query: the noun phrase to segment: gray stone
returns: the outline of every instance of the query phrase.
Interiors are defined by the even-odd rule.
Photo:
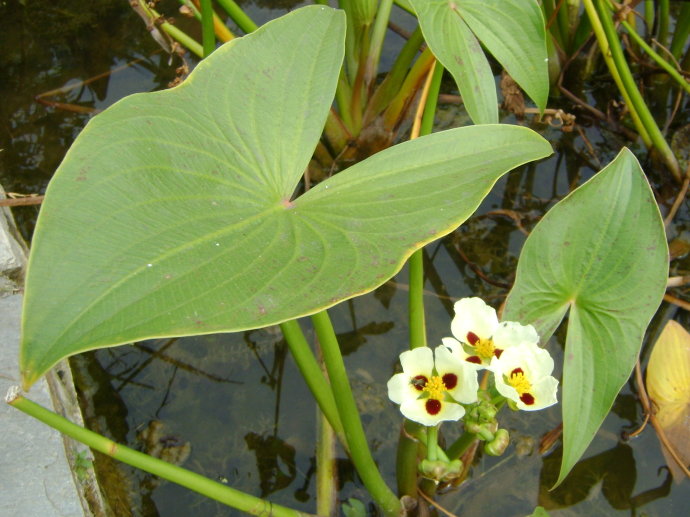
[[[3,402],[0,406],[0,428],[2,435],[0,442],[0,456],[2,463],[0,470],[0,515],[4,517],[83,517],[84,513],[66,456],[62,437],[60,433]],[[0,299],[0,392],[4,395],[10,387],[20,383],[18,366],[19,328],[22,300],[22,295],[13,295]],[[44,407],[53,408],[46,381],[43,379],[34,385],[27,397]]]

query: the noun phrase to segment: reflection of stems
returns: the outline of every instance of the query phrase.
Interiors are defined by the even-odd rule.
[[[275,517],[302,517],[308,514],[275,504],[232,488],[188,470],[126,447],[85,428],[81,427],[27,399],[17,393],[8,396],[7,402],[16,408],[99,452],[152,474],[178,484],[212,499],[252,515],[264,515],[269,514]]]
[[[321,368],[315,358],[297,321],[293,320],[279,324],[290,349],[292,355],[303,377],[319,406],[338,436],[342,444],[347,447],[345,435],[331,387],[324,377]]]
[[[325,310],[312,315],[312,321],[320,343],[324,360],[333,389],[332,391],[343,426],[352,461],[358,473],[371,496],[388,516],[397,516],[401,511],[401,504],[396,496],[385,483],[374,461],[369,448],[349,382],[337,339],[329,317]]]

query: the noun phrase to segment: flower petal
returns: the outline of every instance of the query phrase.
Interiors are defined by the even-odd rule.
[[[414,349],[403,352],[400,355],[400,360],[404,373],[405,373],[412,377],[419,375],[430,376],[434,367],[433,353],[431,349],[427,347],[419,347]]]
[[[481,298],[474,297],[461,299],[454,304],[455,314],[456,314],[451,323],[451,330],[453,334],[460,342],[467,343],[469,342],[468,334],[471,333],[481,339],[487,339],[492,336],[498,325],[498,319],[495,310],[487,305]]]
[[[479,387],[477,377],[477,372],[479,365],[474,364],[466,361],[457,354],[452,352],[445,346],[440,346],[435,349],[435,365],[439,376],[456,375],[456,384],[451,388],[446,382],[447,388],[447,392],[452,398],[458,402],[467,404],[477,402],[477,394]]]
[[[502,396],[514,401],[519,409],[526,410],[536,410],[551,406],[557,402],[556,398],[558,381],[551,374],[555,365],[548,351],[533,344],[516,346],[506,349],[499,358],[493,357],[489,369],[494,372],[495,387]],[[515,369],[520,369],[531,386],[529,393],[534,399],[532,404],[525,404],[517,390],[505,381]]]
[[[425,399],[407,400],[401,404],[400,409],[403,415],[408,419],[426,426],[434,426],[443,421],[456,421],[463,417],[465,413],[465,409],[460,405],[452,402],[440,401],[440,408],[439,412],[433,415],[428,412],[426,408],[426,404],[429,399]]]
[[[410,398],[418,398],[420,394],[410,382],[411,378],[408,374],[404,373],[394,374],[387,384],[389,399],[396,404],[400,404],[404,401]]]
[[[494,346],[499,349],[504,350],[507,348],[527,344],[538,345],[539,341],[539,337],[535,328],[531,325],[522,325],[516,322],[501,322],[495,330],[493,337]]]
[[[526,405],[521,401],[517,401],[517,408],[525,410],[537,410],[552,406],[557,403],[557,396],[558,380],[551,376],[543,378],[532,386],[532,394],[534,397],[534,404],[530,405]]]

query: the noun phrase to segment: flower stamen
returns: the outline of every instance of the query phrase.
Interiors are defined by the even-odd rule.
[[[510,376],[507,380],[507,383],[513,387],[518,393],[520,400],[524,403],[528,405],[534,404],[534,396],[530,393],[532,390],[532,386],[521,368],[516,368],[511,371]]]

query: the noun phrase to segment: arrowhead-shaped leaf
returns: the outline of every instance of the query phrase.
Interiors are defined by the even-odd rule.
[[[507,301],[503,319],[533,324],[544,341],[550,337],[566,313],[570,308],[564,363],[563,392],[564,452],[558,484],[562,481],[584,452],[600,426],[635,364],[644,333],[664,294],[668,272],[668,252],[664,229],[656,202],[642,170],[631,152],[625,149],[607,167],[552,208],[538,224],[526,241],[519,260],[516,281]]]
[[[343,53],[344,23],[342,13],[318,6],[302,8],[218,49],[199,65],[184,84],[169,91],[131,96],[94,118],[80,135],[51,182],[36,230],[27,278],[20,364],[25,384],[30,385],[59,359],[77,352],[154,337],[192,335],[260,327],[311,314],[343,300],[371,290],[396,273],[413,250],[452,230],[471,214],[501,175],[520,164],[551,154],[550,145],[530,129],[513,126],[471,127],[435,134],[388,149],[316,186],[295,200],[292,196],[317,142],[333,97]]]
[[[410,0],[417,14],[425,39],[437,58],[455,79],[469,115],[475,123],[492,123],[498,120],[496,89],[491,69],[477,38],[499,62],[542,110],[546,107],[549,89],[546,35],[543,17],[538,4],[533,0],[454,0],[448,1]]]

